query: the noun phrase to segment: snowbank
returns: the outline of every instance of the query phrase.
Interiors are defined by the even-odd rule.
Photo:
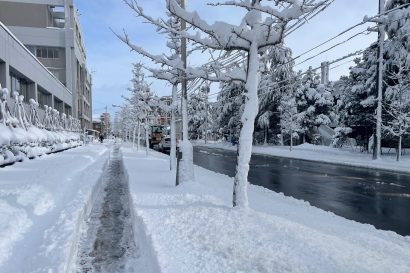
[[[74,263],[78,238],[83,221],[93,199],[92,196],[99,181],[108,155],[107,148],[102,145],[89,145],[61,153],[49,155],[30,161],[0,169],[0,272],[68,272],[69,267]]]
[[[380,160],[372,160],[372,155],[368,153],[363,153],[349,149],[342,149],[318,145],[309,144],[305,143],[298,146],[294,146],[291,152],[287,146],[253,146],[252,151],[254,154],[258,154],[276,156],[313,161],[359,167],[392,171],[406,172],[410,173],[410,155],[402,156],[401,161],[397,163],[395,154],[384,154]],[[197,141],[193,145],[231,150],[236,150],[236,146],[232,146],[230,143],[222,142],[207,144]]]
[[[124,164],[128,173],[134,212],[143,225],[147,241],[151,243],[160,269],[162,273],[233,272],[359,272],[410,272],[410,237],[403,237],[393,232],[376,230],[373,226],[357,223],[313,207],[308,203],[270,191],[258,186],[249,185],[250,208],[247,210],[231,209],[233,179],[201,168],[195,167],[196,183],[187,183],[178,187],[173,186],[175,182],[169,168],[169,157],[153,152],[149,157],[127,148],[123,148]]]
[[[57,152],[71,148],[76,147],[81,145],[80,134],[66,131],[50,131],[45,129],[41,129],[34,126],[29,126],[26,130],[18,127],[14,128],[0,124],[0,166],[18,161],[24,160],[24,158],[32,158],[53,152]]]

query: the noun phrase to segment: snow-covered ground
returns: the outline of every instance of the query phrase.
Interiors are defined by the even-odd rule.
[[[294,146],[291,152],[288,146],[253,146],[252,152],[256,154],[268,155],[313,161],[338,164],[352,166],[404,172],[410,172],[410,155],[406,155],[402,156],[401,161],[397,162],[394,151],[390,151],[391,153],[387,154],[388,149],[385,149],[386,154],[379,160],[372,160],[372,155],[368,153],[362,153],[357,150],[347,149],[340,149],[331,147],[309,144],[306,143],[298,146]],[[200,141],[198,141],[193,144],[199,146],[211,147],[236,151],[236,147],[227,142],[219,142],[206,144]]]
[[[102,173],[109,154],[105,145],[88,145],[57,154],[45,155],[44,156],[0,169],[0,272],[8,273],[31,272],[45,272],[49,273],[68,272],[69,268],[74,262],[73,260],[76,254],[80,231],[84,218],[89,212],[94,197],[95,189],[100,183]]]
[[[143,272],[181,273],[218,272],[247,272],[356,272],[360,273],[371,272],[410,272],[410,237],[403,237],[393,232],[376,230],[373,226],[354,222],[316,208],[305,202],[273,192],[258,186],[249,185],[250,208],[247,210],[231,209],[233,179],[195,166],[196,183],[188,183],[175,187],[173,175],[169,170],[169,157],[152,151],[149,157],[128,148],[123,148],[124,165],[128,175],[136,227],[140,233],[138,240],[143,243],[142,257],[151,257],[152,264],[159,266]]]
[[[20,163],[0,170],[0,272],[45,272],[49,273],[66,272],[83,272],[77,265],[104,264],[103,258],[115,259],[132,244],[130,240],[135,239],[135,253],[125,256],[136,261],[118,261],[117,265],[127,265],[131,262],[133,267],[126,266],[122,272],[190,273],[261,272],[410,272],[410,237],[403,237],[393,232],[376,230],[373,226],[357,223],[313,207],[307,203],[253,185],[249,185],[250,209],[244,210],[231,208],[233,179],[195,166],[196,182],[188,182],[175,188],[173,174],[169,169],[169,156],[150,151],[148,158],[143,151],[137,153],[134,149],[124,146],[120,154],[107,152],[111,145],[92,144],[86,146]],[[103,246],[113,228],[119,245]],[[100,250],[104,255],[96,257],[96,263],[87,259],[87,249],[96,254]],[[129,203],[126,198],[129,193],[131,208],[123,207],[120,212],[116,209]],[[104,218],[107,212],[114,215],[115,222]]]

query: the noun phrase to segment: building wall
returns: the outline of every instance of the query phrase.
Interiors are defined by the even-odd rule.
[[[13,26],[32,27],[44,28],[49,27],[49,11],[47,6],[37,4],[23,3],[3,1],[1,5],[0,13],[0,17],[3,23],[9,26]],[[14,15],[19,14],[19,17]]]
[[[21,79],[25,81],[27,85],[27,96],[37,100],[41,99],[42,95],[46,95],[45,99],[49,105],[54,107],[54,102],[60,103],[63,110],[72,108],[72,93],[37,59],[1,22],[0,25],[0,84],[12,91],[13,89],[13,77]]]
[[[91,77],[87,69],[86,62],[86,52],[83,41],[83,36],[79,20],[76,9],[73,4],[73,0],[0,0],[0,10],[5,12],[0,12],[0,21],[4,21],[7,26],[11,29],[12,33],[16,36],[36,55],[35,49],[41,47],[57,48],[60,54],[58,58],[43,58],[38,56],[38,58],[72,93],[72,100],[71,104],[73,111],[73,115],[81,120],[83,127],[88,128],[92,128],[92,107],[91,98],[92,88]],[[30,17],[28,20],[24,17]]]

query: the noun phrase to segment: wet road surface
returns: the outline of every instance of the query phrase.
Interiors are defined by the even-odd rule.
[[[259,155],[252,155],[249,176],[250,183],[262,186],[276,192],[281,192],[288,196],[308,201],[314,206],[332,212],[343,217],[363,223],[369,223],[380,229],[394,231],[402,235],[410,235],[410,175],[406,174],[337,165],[276,157]],[[194,147],[194,164],[233,177],[235,173],[236,161],[236,152],[219,149],[203,147]]]
[[[103,273],[135,272],[133,269],[133,263],[138,257],[138,250],[135,244],[131,219],[130,214],[130,204],[127,181],[125,177],[122,163],[122,159],[119,155],[118,148],[116,148],[110,160],[108,167],[104,176],[104,188],[99,197],[98,196],[92,209],[90,217],[87,222],[87,230],[83,235],[80,241],[78,256],[78,272],[85,273],[99,272]]]

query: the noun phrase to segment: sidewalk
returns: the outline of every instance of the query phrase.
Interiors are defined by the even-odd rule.
[[[122,148],[124,164],[128,174],[133,207],[138,228],[144,231],[145,257],[149,256],[158,267],[154,272],[170,273],[225,272],[346,272],[410,272],[410,237],[404,237],[392,232],[376,230],[373,226],[357,223],[313,207],[307,203],[253,185],[249,185],[250,210],[231,209],[231,204],[233,179],[195,166],[196,182],[175,187],[173,177],[169,169],[169,157],[152,151],[149,157],[128,148]]]
[[[81,225],[93,199],[96,187],[98,187],[103,169],[108,157],[108,150],[106,146],[100,145],[87,145],[56,154],[47,155],[0,169],[0,272],[68,272],[68,268],[75,258],[79,232]]]
[[[255,154],[266,155],[296,159],[297,159],[343,165],[356,167],[360,167],[390,171],[396,171],[410,173],[410,155],[406,155],[402,157],[400,162],[397,162],[395,154],[382,155],[381,160],[372,160],[372,155],[368,153],[363,153],[349,149],[340,149],[331,147],[309,144],[306,143],[298,146],[294,146],[290,152],[289,146],[253,146],[252,151]],[[236,151],[237,148],[226,142],[220,143],[205,144],[202,142],[194,142],[194,145],[199,146]]]

